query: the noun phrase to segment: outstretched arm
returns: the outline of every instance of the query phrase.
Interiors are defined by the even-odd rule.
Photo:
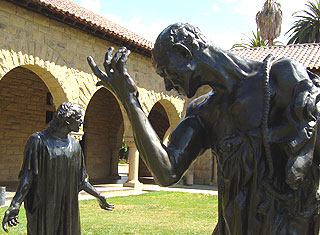
[[[179,181],[192,162],[200,153],[203,149],[203,129],[198,119],[194,116],[189,117],[180,123],[172,134],[170,143],[168,147],[164,146],[148,120],[140,105],[138,98],[138,94],[136,86],[126,69],[126,62],[130,51],[123,47],[119,49],[112,58],[113,47],[109,49],[106,54],[104,65],[106,72],[100,70],[91,57],[88,57],[88,62],[92,70],[97,77],[102,80],[97,85],[102,85],[111,90],[121,103],[125,109],[132,126],[135,142],[140,153],[147,166],[160,185],[166,186],[171,185]]]
[[[106,200],[106,198],[98,192],[96,188],[90,184],[86,179],[81,186],[81,190],[83,190],[90,194],[91,195],[97,198],[98,201],[101,208],[107,210],[113,210],[114,206],[113,204],[109,204]]]
[[[33,174],[31,171],[27,171],[21,175],[15,196],[13,198],[10,206],[6,211],[3,219],[2,226],[5,231],[8,232],[7,226],[7,222],[10,227],[15,226],[19,223],[18,218],[18,216],[21,205],[31,186],[33,178]]]

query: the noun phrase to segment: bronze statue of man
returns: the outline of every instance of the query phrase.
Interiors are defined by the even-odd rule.
[[[14,227],[18,222],[18,215],[21,204],[24,202],[27,218],[27,235],[74,235],[81,234],[80,229],[80,219],[78,203],[78,194],[82,189],[97,198],[101,208],[107,210],[111,210],[115,207],[106,201],[105,197],[98,192],[88,181],[88,176],[85,169],[84,158],[79,142],[69,135],[70,132],[78,132],[83,122],[80,105],[69,102],[64,102],[58,108],[55,115],[48,128],[42,131],[32,134],[29,138],[25,148],[23,164],[19,176],[19,182],[15,196],[13,198],[10,206],[5,213],[2,225],[4,230],[8,233],[7,224]]]
[[[232,53],[211,45],[198,29],[188,24],[177,23],[169,26],[161,32],[156,41],[152,53],[153,64],[157,72],[164,80],[166,90],[173,89],[190,98],[194,96],[198,88],[203,85],[210,85],[212,91],[192,101],[187,109],[186,116],[172,132],[168,147],[163,144],[149,122],[139,103],[137,88],[126,69],[126,62],[130,51],[125,48],[120,48],[113,57],[113,47],[107,51],[104,64],[105,72],[100,70],[90,56],[88,62],[95,75],[102,80],[97,85],[102,85],[114,93],[125,109],[132,126],[136,145],[144,161],[159,184],[166,186],[177,183],[199,155],[209,148],[217,157],[218,168],[219,212],[219,219],[213,235],[245,235],[249,234],[274,235],[286,234],[317,235],[319,230],[319,138],[317,133],[319,116],[319,102],[320,96],[319,77],[309,72],[300,64],[287,58],[276,60],[270,55],[262,62],[244,59]]]

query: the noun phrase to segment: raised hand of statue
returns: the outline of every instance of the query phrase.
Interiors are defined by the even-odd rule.
[[[18,218],[19,211],[19,207],[11,206],[6,210],[2,223],[2,226],[5,232],[6,231],[8,233],[7,224],[8,222],[9,227],[15,226],[19,223]]]
[[[113,204],[109,204],[106,200],[107,199],[103,196],[99,196],[101,197],[97,198],[100,206],[102,210],[103,209],[108,210],[112,210],[114,209],[114,205]]]
[[[131,51],[125,47],[121,47],[113,56],[114,47],[110,47],[105,55],[105,60],[103,64],[106,72],[100,70],[91,56],[87,58],[89,64],[93,72],[100,80],[96,85],[102,85],[109,89],[122,101],[131,97],[129,96],[132,95],[137,96],[137,90],[136,86],[134,82],[130,76],[127,71],[126,66],[127,59]]]

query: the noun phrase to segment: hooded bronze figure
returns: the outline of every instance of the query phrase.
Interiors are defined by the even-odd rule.
[[[168,146],[164,146],[149,122],[140,105],[136,86],[126,69],[126,62],[130,52],[125,48],[120,48],[113,57],[113,47],[107,52],[104,64],[105,72],[101,71],[90,56],[88,61],[95,75],[101,79],[98,85],[102,85],[113,92],[124,107],[131,122],[137,147],[144,161],[159,184],[166,186],[177,183],[200,154],[209,148],[217,156],[218,170],[219,210],[219,220],[213,234],[218,235],[245,235],[249,234],[274,235],[286,234],[315,235],[319,233],[319,159],[320,155],[318,131],[320,89],[318,76],[308,71],[299,63],[287,58],[276,60],[271,54],[262,62],[245,59],[210,44],[198,29],[188,24],[176,23],[163,30],[156,40],[152,54],[153,64],[157,72],[163,79],[167,90],[173,89],[189,98],[194,96],[198,88],[203,85],[210,85],[212,91],[192,101],[189,106],[185,117],[173,131]]]

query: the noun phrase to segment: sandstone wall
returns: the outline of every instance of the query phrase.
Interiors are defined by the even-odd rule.
[[[0,1],[0,87],[6,87],[9,94],[20,94],[10,98],[18,104],[9,106],[0,106],[1,126],[13,126],[6,118],[13,116],[17,107],[28,118],[28,112],[24,111],[36,106],[38,110],[33,113],[33,123],[28,123],[27,127],[22,130],[17,130],[10,135],[10,144],[6,138],[8,130],[0,127],[0,176],[0,181],[13,180],[16,176],[22,160],[21,156],[27,136],[40,129],[46,128],[47,124],[43,120],[46,107],[43,103],[45,98],[43,94],[50,92],[53,98],[54,107],[58,107],[60,103],[67,100],[79,103],[85,116],[90,101],[99,88],[95,86],[97,79],[92,73],[85,58],[90,55],[95,59],[97,64],[102,68],[104,54],[110,46],[119,48],[119,46],[75,28],[42,15],[17,6],[6,1]],[[166,111],[170,125],[167,135],[171,132],[185,114],[187,100],[178,96],[176,92],[166,92],[162,79],[157,75],[152,67],[151,58],[133,52],[129,57],[127,65],[128,70],[138,87],[140,94],[139,98],[144,111],[148,114],[156,103],[160,102]],[[16,68],[24,68],[25,73],[33,74],[29,79],[37,78],[40,85],[32,85],[32,89],[38,90],[30,95],[30,89],[22,90],[12,82],[12,78],[6,75]],[[123,121],[123,129],[118,131],[118,135],[124,131],[124,137],[132,138],[131,127],[120,105]],[[6,165],[2,163],[11,160],[17,163]],[[4,102],[7,98],[0,93],[0,100]],[[18,141],[14,148],[10,145],[12,141]],[[115,168],[111,167],[112,174],[115,174]],[[32,100],[31,96],[37,97],[37,101]],[[112,150],[112,155],[117,154],[116,150]],[[83,129],[78,136],[80,141]],[[24,82],[28,80],[23,77]],[[117,139],[115,145],[119,144]]]

